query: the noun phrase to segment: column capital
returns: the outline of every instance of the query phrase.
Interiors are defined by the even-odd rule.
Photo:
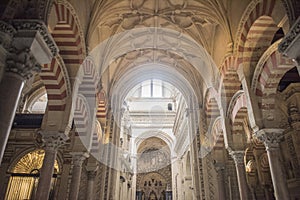
[[[30,19],[16,19],[11,22],[11,23],[17,32],[16,37],[19,38],[24,37],[22,38],[35,37],[37,33],[40,37],[36,39],[40,40],[37,42],[44,42],[48,48],[48,49],[51,53],[51,54],[54,58],[58,53],[58,48],[51,35],[48,31],[48,29],[44,22],[42,20]]]
[[[58,48],[55,43],[50,33],[48,33],[48,29],[44,22],[40,20],[12,20],[9,24],[1,22],[0,23],[0,41],[7,38],[12,37],[11,41],[7,42],[6,46],[8,53],[6,60],[6,72],[12,72],[21,76],[25,80],[30,78],[33,76],[33,72],[41,72],[41,65],[46,64],[51,62],[52,58],[58,54]]]
[[[262,129],[253,134],[258,139],[263,142],[266,148],[266,150],[274,150],[279,148],[280,146],[280,142],[283,140],[284,136],[284,130],[282,129]]]
[[[17,48],[13,48],[7,57],[6,62],[7,66],[6,67],[6,71],[14,73],[18,75],[25,80],[30,79],[35,71],[37,73],[41,71],[41,65],[39,65],[34,57],[30,51],[31,50],[27,48],[20,50],[15,49]]]
[[[78,167],[82,166],[82,164],[85,160],[85,159],[89,157],[89,154],[86,152],[71,152],[70,154],[72,155],[73,165],[74,166],[80,166]]]
[[[236,151],[229,149],[228,150],[229,154],[230,154],[234,161],[236,165],[244,164],[244,160],[245,152],[243,151]]]
[[[53,151],[57,151],[58,148],[64,145],[69,138],[68,137],[68,136],[63,133],[59,132],[51,131],[41,131],[39,132],[42,136],[42,138],[43,144],[45,149]]]

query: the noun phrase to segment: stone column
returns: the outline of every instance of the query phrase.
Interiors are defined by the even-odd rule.
[[[214,166],[215,164],[215,169],[217,173],[217,177],[218,193],[218,199],[221,200],[226,200],[225,184],[224,177],[224,168],[225,170],[224,164],[220,163],[215,163]]]
[[[36,194],[35,199],[38,200],[45,200],[49,198],[49,195],[51,187],[51,180],[53,176],[55,160],[57,155],[57,151],[60,146],[64,145],[66,140],[67,140],[67,136],[63,133],[55,132],[42,132],[42,138],[45,146],[44,148],[45,152],[45,156],[43,162],[42,168],[41,168],[39,180]]]
[[[276,199],[290,199],[286,180],[286,176],[284,172],[283,171],[283,167],[280,158],[281,154],[280,149],[280,143],[284,137],[283,130],[284,129],[263,129],[255,133],[255,136],[264,143],[267,152],[270,169],[274,191]]]
[[[0,156],[0,163],[2,160],[3,156],[9,135],[15,114],[24,84],[25,81],[33,76],[33,71],[40,71],[41,67],[36,61],[32,55],[29,49],[24,49],[19,51],[15,49],[6,60],[6,71],[0,85],[0,120],[0,145],[1,149]]]
[[[249,195],[249,191],[246,178],[246,174],[244,160],[244,151],[229,151],[229,152],[233,159],[235,163],[237,175],[239,189],[240,197],[241,200],[248,200],[249,198],[248,193]]]
[[[95,178],[97,174],[97,170],[91,170],[93,171],[89,171],[87,172],[88,178],[87,194],[87,199],[93,200],[94,198],[94,188]]]
[[[50,63],[52,57],[56,55],[58,50],[50,34],[48,34],[48,28],[42,21],[34,20],[13,20],[8,24],[0,20],[0,68],[5,62],[5,73],[1,68],[0,71],[1,79],[0,92],[0,111],[1,109],[0,118],[0,163],[1,162],[15,114],[17,106],[25,81],[33,76],[34,71],[39,72],[42,64]],[[5,52],[4,48],[9,50],[9,52]]]
[[[72,200],[77,200],[78,196],[80,183],[82,168],[82,164],[85,159],[88,158],[89,155],[86,153],[82,152],[78,153],[77,152],[72,154],[73,158],[72,178],[71,181],[69,199]]]

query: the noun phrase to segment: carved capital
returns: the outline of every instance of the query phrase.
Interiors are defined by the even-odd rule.
[[[42,139],[44,147],[46,150],[57,151],[61,146],[65,145],[67,140],[68,140],[68,136],[63,133],[60,132],[42,131],[39,133],[42,135]]]
[[[236,165],[240,165],[244,164],[244,160],[245,152],[243,151],[237,151],[229,150],[229,153],[233,159]]]
[[[43,40],[46,44],[51,52],[52,56],[54,57],[56,56],[58,52],[58,48],[54,41],[52,37],[48,32],[47,26],[45,25],[43,21],[39,20],[16,20],[12,21],[12,23],[13,27],[18,31],[18,34],[22,34],[27,35],[31,32],[38,32],[41,36]]]
[[[89,154],[85,152],[73,152],[71,153],[73,162],[73,166],[81,167],[83,162],[85,161],[85,159],[89,157]]]
[[[30,51],[30,49],[16,50],[18,49],[14,48],[10,51],[10,53],[7,57],[6,62],[7,66],[6,67],[6,71],[15,73],[19,75],[24,79],[28,79],[32,77],[34,72],[38,72],[37,73],[41,71],[41,67],[33,56]]]
[[[266,148],[266,150],[274,150],[279,148],[280,147],[280,143],[283,139],[284,138],[283,129],[264,129],[257,131],[254,135],[256,138],[263,142]]]

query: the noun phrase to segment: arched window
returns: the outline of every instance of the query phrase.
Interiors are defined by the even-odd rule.
[[[30,112],[33,113],[45,113],[45,112],[47,105],[48,100],[47,95],[46,93],[44,94],[37,99],[32,105],[30,109]]]
[[[36,150],[29,153],[22,157],[10,171],[10,175],[11,174],[7,189],[5,199],[10,200],[10,199],[17,200],[30,199],[34,199],[35,194],[39,178],[41,168],[43,163],[44,155],[45,155],[44,150]],[[49,199],[54,199],[54,190],[56,183],[56,178],[59,171],[58,163],[59,162],[55,161],[53,177],[51,181],[51,189]]]

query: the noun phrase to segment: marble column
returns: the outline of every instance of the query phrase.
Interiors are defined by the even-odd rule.
[[[281,161],[280,160],[281,153],[280,150],[280,143],[284,137],[283,130],[284,129],[263,129],[255,133],[255,136],[264,143],[267,152],[270,169],[273,186],[276,199],[290,199],[286,180],[286,176],[283,170],[283,166]]]
[[[40,173],[40,175],[37,190],[35,198],[37,200],[45,199],[45,200],[49,198],[49,195],[51,187],[51,180],[53,176],[55,160],[56,160],[57,152],[59,147],[65,144],[66,139],[67,141],[67,137],[64,133],[56,132],[49,132],[43,131],[45,132],[41,132],[43,141],[45,146],[44,148],[45,154],[42,167]]]
[[[236,169],[238,182],[240,197],[241,200],[248,200],[249,198],[248,193],[249,195],[249,191],[246,178],[246,174],[244,160],[244,151],[229,151],[229,152],[233,159],[234,160]]]
[[[214,164],[215,168],[215,169],[217,173],[217,178],[218,194],[218,199],[221,200],[226,200],[225,182],[224,179],[224,171],[225,169],[224,164],[220,163],[216,163]]]
[[[0,155],[0,163],[1,163],[7,142],[12,125],[15,114],[24,84],[25,81],[33,76],[33,71],[40,71],[41,67],[36,61],[32,55],[29,49],[25,49],[20,51],[16,50],[12,51],[6,61],[6,72],[5,72],[0,85],[0,120],[0,146],[1,150]]]
[[[72,176],[71,180],[70,189],[69,199],[72,200],[77,200],[79,192],[80,181],[81,177],[82,169],[82,164],[87,157],[88,159],[88,153],[82,152],[79,153],[75,152],[77,153],[72,153],[73,161]]]

